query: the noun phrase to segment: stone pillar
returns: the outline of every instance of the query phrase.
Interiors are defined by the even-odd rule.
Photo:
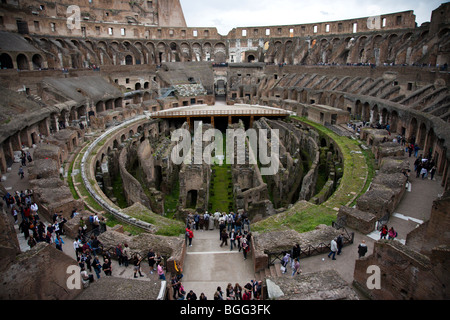
[[[45,136],[49,136],[50,134],[49,124],[50,120],[49,118],[45,118],[45,119],[39,122],[39,132],[40,134]]]
[[[28,128],[28,127],[24,129],[20,132],[20,137],[23,145],[27,146],[25,147],[30,147],[32,146],[30,134]]]
[[[7,165],[6,160],[3,149],[3,147],[1,144],[0,149],[0,172],[2,173],[6,173],[7,169]]]
[[[22,144],[21,139],[20,132],[18,132],[16,133],[10,137],[9,141],[11,141],[7,144],[9,144],[12,150],[16,150],[18,151],[22,149]],[[11,154],[13,157],[13,152]]]
[[[2,147],[2,151],[3,157],[5,158],[5,162],[8,158],[12,161],[14,161],[14,153],[10,138],[8,138],[3,142]],[[6,166],[8,165],[6,162]]]

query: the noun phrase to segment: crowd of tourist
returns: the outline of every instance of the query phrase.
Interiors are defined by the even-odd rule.
[[[262,290],[263,285],[261,281],[251,280],[242,286],[238,283],[233,284],[228,282],[224,292],[221,286],[218,286],[213,295],[213,300],[259,300],[263,299]],[[173,300],[208,300],[208,298],[203,291],[199,296],[192,290],[186,291],[182,282],[183,274],[179,273],[172,277],[171,282]]]

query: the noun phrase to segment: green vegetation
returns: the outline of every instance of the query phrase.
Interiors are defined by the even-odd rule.
[[[317,225],[322,224],[330,225],[336,218],[337,211],[341,206],[352,205],[356,200],[360,196],[366,191],[374,175],[374,165],[373,156],[370,151],[361,149],[358,141],[350,138],[338,136],[330,130],[320,125],[303,118],[296,117],[292,117],[292,119],[298,120],[314,128],[319,134],[328,136],[335,141],[339,148],[343,158],[343,167],[344,171],[339,185],[337,189],[334,193],[327,201],[320,205],[315,205],[309,202],[298,202],[290,209],[282,213],[264,220],[255,224],[251,227],[254,231],[263,232],[271,231],[288,228],[301,232],[305,232],[313,230]]]
[[[221,212],[226,212],[234,210],[234,200],[232,184],[231,165],[224,164],[221,166],[217,164],[212,166],[213,176],[211,180],[210,190],[209,205],[210,210],[213,211],[219,210]]]
[[[112,183],[114,197],[116,198],[116,202],[119,207],[123,209],[127,207],[128,205],[123,189],[123,184],[122,179],[120,174],[117,174]]]
[[[178,206],[179,200],[180,187],[179,180],[177,180],[174,184],[170,194],[165,195],[164,200],[164,209],[167,218],[173,218]]]
[[[154,213],[140,203],[136,203],[129,207],[123,210],[124,213],[132,217],[137,219],[148,223],[154,226],[157,230],[155,234],[165,236],[178,236],[184,233],[184,222],[178,221],[161,216]]]

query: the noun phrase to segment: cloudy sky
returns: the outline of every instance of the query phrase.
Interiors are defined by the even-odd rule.
[[[216,27],[221,35],[227,35],[230,30],[236,27],[242,27],[297,24],[333,21],[372,16],[404,11],[413,10],[416,17],[416,21],[419,27],[423,22],[430,21],[432,11],[440,6],[446,0],[327,0],[238,0],[180,0],[188,27]]]

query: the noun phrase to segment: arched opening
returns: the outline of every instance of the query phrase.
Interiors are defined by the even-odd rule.
[[[197,190],[189,190],[186,197],[186,208],[190,208],[195,209],[197,205],[197,198],[198,194]]]
[[[0,69],[10,69],[14,68],[12,59],[11,58],[8,54],[4,53],[3,52],[0,56]]]
[[[374,105],[373,109],[372,107],[371,123],[376,124],[380,124],[380,118],[379,114],[378,107],[377,105]]]
[[[395,111],[392,111],[390,121],[391,130],[389,130],[393,133],[397,133],[398,119],[399,117],[397,111],[393,110]]]
[[[365,102],[362,108],[362,120],[366,122],[369,122],[370,120],[370,106],[368,102]]]
[[[38,70],[42,68],[43,62],[43,58],[38,54],[34,54],[32,58],[33,68],[34,70]]]
[[[407,140],[408,138],[408,142],[413,143],[415,143],[418,129],[418,123],[416,118],[412,118],[412,119],[409,126],[408,135]]]
[[[140,90],[141,89],[141,85],[139,82],[135,84],[135,90]]]
[[[247,60],[247,62],[252,63],[254,60],[255,62],[255,58],[254,55],[248,55]]]
[[[17,57],[17,66],[19,70],[29,70],[29,66],[28,59],[24,54],[19,54]]]
[[[133,57],[131,55],[127,55],[125,58],[125,64],[128,65],[133,65]]]
[[[419,129],[418,138],[416,141],[419,146],[419,147],[424,148],[426,139],[427,129],[426,125],[423,123],[422,122]]]

